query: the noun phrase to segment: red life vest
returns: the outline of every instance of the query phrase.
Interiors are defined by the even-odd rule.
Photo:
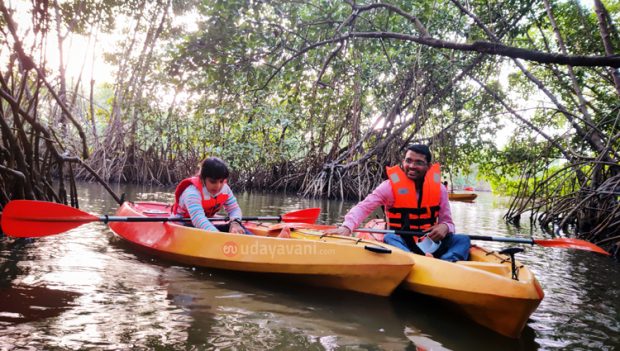
[[[198,176],[184,179],[180,182],[175,191],[175,202],[172,209],[172,214],[177,214],[179,207],[179,201],[181,196],[183,192],[189,185],[193,185],[199,190],[202,203],[202,207],[205,213],[206,217],[213,217],[222,207],[229,197],[229,194],[220,194],[215,197],[210,197],[206,200],[203,193],[203,185]],[[189,218],[189,213],[185,213],[184,216]]]
[[[421,194],[423,198],[418,202],[415,182],[408,178],[399,165],[386,168],[389,181],[390,181],[395,201],[392,208],[387,209],[386,213],[390,229],[399,230],[426,230],[437,223],[440,206],[441,193],[440,190],[440,165],[436,163],[431,165],[426,173]]]

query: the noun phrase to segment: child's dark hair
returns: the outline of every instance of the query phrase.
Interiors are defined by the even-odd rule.
[[[201,162],[200,179],[203,180],[209,178],[217,180],[222,179],[227,179],[229,176],[229,170],[227,166],[224,161],[216,157],[209,157]]]

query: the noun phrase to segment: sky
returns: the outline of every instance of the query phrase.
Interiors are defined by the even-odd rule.
[[[70,79],[76,79],[80,75],[80,71],[83,70],[82,76],[85,83],[89,82],[92,75],[96,82],[112,81],[111,75],[113,71],[113,67],[105,62],[101,53],[101,48],[113,45],[115,38],[111,35],[101,36],[98,43],[90,42],[87,37],[78,35],[68,36],[64,43],[64,58],[67,70],[67,77]],[[24,47],[27,53],[36,39],[33,34],[31,13],[32,5],[31,1],[8,1],[7,8],[14,10],[13,19],[16,22],[18,34],[23,40]],[[54,71],[58,71],[60,60],[59,48],[55,28],[49,33],[46,43],[45,58],[46,63],[45,67]],[[39,56],[32,57],[36,63],[41,66],[42,60]],[[6,61],[8,53],[2,52],[0,55],[2,62]],[[97,54],[93,58],[93,52]],[[97,44],[98,49],[94,48]]]
[[[66,70],[66,76],[69,83],[74,82],[81,74],[82,86],[88,86],[92,77],[97,85],[114,82],[116,67],[106,62],[103,55],[127,40],[128,27],[133,25],[133,21],[129,19],[116,18],[116,30],[112,33],[97,33],[96,40],[83,35],[73,34],[69,35],[63,43],[64,63]],[[35,38],[32,34],[32,17],[31,13],[33,5],[31,1],[17,0],[9,0],[5,6],[14,10],[13,18],[17,24],[19,36],[24,38],[24,48],[30,48]],[[45,55],[46,69],[58,72],[60,63],[59,49],[55,25],[53,25],[47,37]],[[176,16],[172,19],[175,26],[183,26],[187,31],[197,30],[196,12],[189,12],[182,16]],[[0,64],[6,61],[9,53],[0,52]],[[40,65],[43,60],[35,55],[34,60]]]

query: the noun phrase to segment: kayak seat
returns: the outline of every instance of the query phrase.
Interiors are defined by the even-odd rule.
[[[498,252],[501,254],[505,254],[510,256],[511,258],[515,254],[526,251],[522,248],[516,247],[509,247]]]
[[[511,277],[511,268],[509,265],[497,263],[488,262],[472,261],[458,261],[455,263],[465,266],[486,271],[492,273],[497,274],[502,276],[506,276]]]
[[[515,260],[515,256],[516,254],[524,251],[524,249],[519,247],[510,247],[499,251],[500,254],[509,255],[510,257],[512,275],[512,279],[517,280],[518,280],[518,269],[516,266]]]
[[[166,215],[170,215],[170,213],[169,211],[153,210],[144,210],[143,213],[144,214],[148,216],[157,216]]]

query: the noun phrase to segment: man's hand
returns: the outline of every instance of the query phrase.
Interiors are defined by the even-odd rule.
[[[231,221],[230,223],[229,232],[232,233],[241,234],[245,234],[245,231],[241,225],[236,221]]]
[[[439,242],[445,238],[449,231],[448,225],[444,223],[440,223],[433,226],[427,234],[427,236],[435,242]]]
[[[325,234],[330,234],[346,236],[351,236],[352,232],[351,231],[348,227],[344,226],[343,226],[336,227],[338,228],[327,230],[326,229]]]

